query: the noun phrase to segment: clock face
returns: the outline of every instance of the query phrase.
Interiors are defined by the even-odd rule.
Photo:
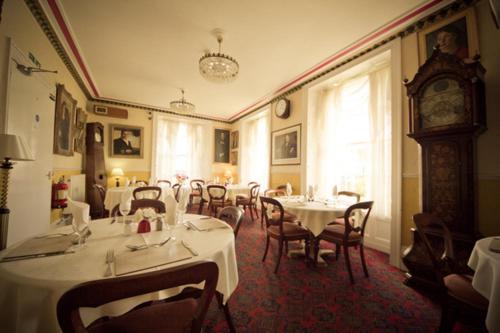
[[[283,98],[277,102],[275,109],[275,113],[277,117],[282,118],[286,118],[288,117],[289,109],[289,101]]]
[[[458,81],[446,78],[437,80],[426,87],[420,101],[421,129],[465,123],[465,110],[464,91],[459,85]]]
[[[100,133],[100,131],[96,131],[94,137],[95,135],[95,142],[101,143],[100,142],[102,141],[102,137]]]

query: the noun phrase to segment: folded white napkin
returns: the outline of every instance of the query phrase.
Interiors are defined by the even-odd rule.
[[[167,195],[165,201],[166,209],[165,222],[170,225],[175,225],[175,220],[177,207],[178,203],[172,195]]]
[[[182,208],[183,209],[185,210],[188,202],[189,200],[189,196],[190,192],[189,187],[185,186],[181,186],[179,190],[178,203],[178,209]]]
[[[67,208],[68,212],[72,214],[73,218],[77,224],[78,225],[82,224],[83,223],[88,224],[90,220],[90,216],[89,213],[90,207],[87,203],[75,201],[69,199]]]

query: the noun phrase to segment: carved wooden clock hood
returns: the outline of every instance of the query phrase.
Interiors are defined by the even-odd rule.
[[[476,139],[486,128],[485,97],[484,79],[485,70],[476,58],[471,63],[465,63],[453,55],[442,53],[437,48],[428,60],[419,69],[413,80],[405,83],[409,99],[410,119],[408,136],[416,140],[421,147],[422,173],[422,212],[432,213],[443,220],[452,233],[456,258],[465,266],[475,241],[479,236],[477,214],[477,196]],[[435,273],[423,243],[413,228],[413,245],[405,251],[403,261],[409,270],[407,282],[419,282],[435,284]],[[429,229],[426,233],[436,240],[441,234],[438,230]]]

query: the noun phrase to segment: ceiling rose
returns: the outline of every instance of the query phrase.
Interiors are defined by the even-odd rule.
[[[239,65],[237,61],[233,58],[228,55],[221,53],[221,44],[223,40],[221,33],[217,33],[216,37],[219,44],[219,53],[207,53],[199,59],[199,69],[200,73],[203,77],[209,81],[217,83],[224,83],[231,82],[235,80],[238,74],[239,70]]]
[[[182,94],[182,98],[179,100],[175,100],[170,102],[170,109],[173,111],[180,113],[194,113],[195,109],[195,105],[185,100],[184,95],[184,89],[181,89]]]

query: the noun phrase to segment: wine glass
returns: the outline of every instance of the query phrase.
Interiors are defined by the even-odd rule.
[[[286,189],[286,193],[289,198],[292,194],[292,188],[290,184],[287,184]]]
[[[72,225],[73,231],[77,234],[78,238],[78,243],[73,247],[75,250],[83,248],[86,238],[90,232],[89,229],[88,225],[89,223],[89,219],[83,218],[77,218],[73,215],[72,221]]]
[[[126,202],[121,202],[119,206],[119,211],[123,218],[123,222],[125,222],[126,218],[126,216],[130,213],[131,207],[131,202],[129,201],[124,201]]]

